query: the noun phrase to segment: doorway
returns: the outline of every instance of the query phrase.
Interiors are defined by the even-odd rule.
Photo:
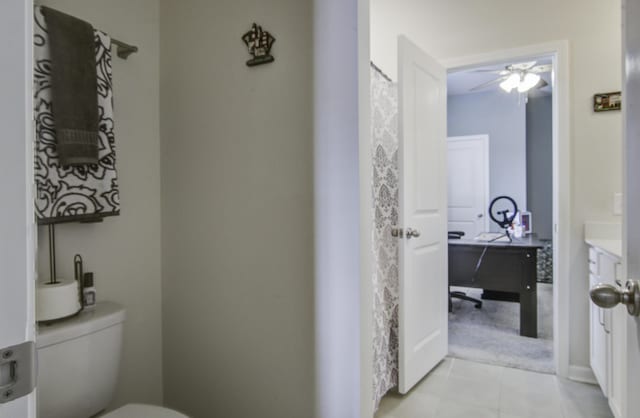
[[[525,62],[529,60],[544,60],[551,63],[553,78],[553,88],[551,96],[552,118],[552,150],[553,158],[550,169],[552,174],[552,209],[551,224],[553,243],[552,253],[553,285],[553,296],[552,307],[554,315],[553,324],[553,370],[559,376],[565,378],[569,377],[580,379],[575,373],[569,373],[569,269],[569,244],[570,238],[568,229],[560,226],[569,224],[570,165],[569,112],[568,106],[569,92],[568,43],[563,41],[559,41],[546,44],[534,45],[447,60],[444,64],[450,74],[464,70],[501,64],[508,62]]]
[[[513,60],[519,60],[549,58],[554,76],[554,90],[551,97],[553,108],[552,116],[554,122],[552,131],[553,165],[552,170],[554,175],[553,186],[552,231],[554,238],[553,258],[554,278],[565,277],[563,281],[554,280],[554,290],[552,300],[553,310],[556,314],[556,323],[553,328],[553,348],[554,356],[551,371],[562,377],[568,377],[568,312],[565,305],[559,302],[568,300],[566,273],[567,263],[559,259],[558,254],[567,254],[568,236],[558,229],[557,225],[567,223],[568,210],[569,160],[567,105],[568,92],[567,45],[562,42],[502,51],[476,56],[444,61],[444,66],[449,73],[482,66],[495,65]],[[382,80],[399,89],[395,81],[381,74],[377,76],[373,73],[372,78]],[[402,310],[402,293],[401,286],[399,293],[392,293],[399,305],[396,309]],[[373,143],[369,144],[375,159],[378,159],[378,150],[375,143],[376,139],[374,134]],[[395,373],[402,375],[402,365],[391,369],[390,377]],[[402,282],[402,265],[391,271],[400,272],[398,282]],[[375,119],[378,114],[376,109],[372,109],[372,118],[376,127]],[[385,241],[390,242],[384,230],[380,230]],[[406,245],[406,241],[399,240],[396,245]],[[412,225],[405,225],[400,221],[400,227],[412,227]],[[402,345],[402,336],[400,331],[397,335]],[[392,233],[390,225],[387,232]],[[374,206],[373,212],[378,215]],[[374,201],[377,196],[374,191]],[[393,157],[388,160],[394,162]],[[375,96],[375,90],[371,96]],[[374,184],[376,176],[374,172]],[[381,365],[377,362],[376,367]],[[447,280],[445,275],[443,280]]]
[[[448,78],[448,176],[449,230],[465,235],[452,234],[449,247],[449,283],[451,287],[449,322],[449,355],[457,358],[545,373],[555,373],[553,353],[553,222],[552,199],[553,70],[551,57],[526,57],[503,62],[450,71]],[[505,199],[497,201],[496,206],[513,212],[514,218],[507,230],[509,237],[500,236],[505,232],[490,211],[490,201],[505,195],[518,207],[515,211]],[[518,88],[510,84],[512,79],[521,84]],[[516,252],[515,245],[523,249]]]

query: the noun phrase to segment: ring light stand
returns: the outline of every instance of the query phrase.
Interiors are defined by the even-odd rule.
[[[489,207],[489,215],[492,221],[493,221],[505,231],[504,235],[509,239],[509,243],[513,241],[509,232],[509,228],[512,224],[518,212],[518,207],[514,199],[508,196],[499,196],[493,199]],[[506,200],[511,203],[512,208],[503,210],[494,211],[494,207],[500,200]],[[508,216],[511,211],[512,215]],[[499,236],[496,240],[500,238]]]

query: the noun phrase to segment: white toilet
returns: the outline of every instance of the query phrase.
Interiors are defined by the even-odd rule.
[[[111,401],[116,387],[122,341],[122,331],[125,314],[124,308],[114,303],[100,302],[94,307],[82,312],[76,317],[46,326],[40,325],[36,343],[38,355],[38,374],[37,401],[39,418],[89,418],[105,410]],[[104,418],[188,418],[175,411],[155,406],[131,404],[99,417]]]

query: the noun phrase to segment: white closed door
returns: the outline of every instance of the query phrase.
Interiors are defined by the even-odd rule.
[[[472,238],[483,232],[488,231],[488,218],[487,213],[488,207],[489,185],[489,137],[485,135],[474,135],[476,136],[453,137],[448,138],[447,142],[448,148],[447,153],[448,211],[448,231],[461,231],[465,233],[465,237]]]
[[[0,418],[35,418],[35,394],[24,386],[34,365],[33,360],[21,347],[32,346],[35,336],[34,287],[35,273],[35,229],[32,188],[33,157],[31,52],[32,38],[31,27],[33,8],[31,0],[4,0],[0,17],[0,54],[3,63],[0,84],[0,125],[2,129],[2,138],[0,142],[0,223]]]
[[[401,36],[398,41],[399,61],[399,131],[400,145],[399,162],[400,192],[399,201],[400,225],[403,231],[399,248],[400,280],[399,303],[399,392],[405,394],[447,355],[448,340],[447,317],[447,284],[448,280],[447,251],[446,118],[446,70],[405,37]]]

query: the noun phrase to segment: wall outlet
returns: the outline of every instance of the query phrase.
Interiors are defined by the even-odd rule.
[[[614,193],[613,204],[613,214],[619,216],[623,215],[622,214],[623,198],[623,194],[621,193]]]

